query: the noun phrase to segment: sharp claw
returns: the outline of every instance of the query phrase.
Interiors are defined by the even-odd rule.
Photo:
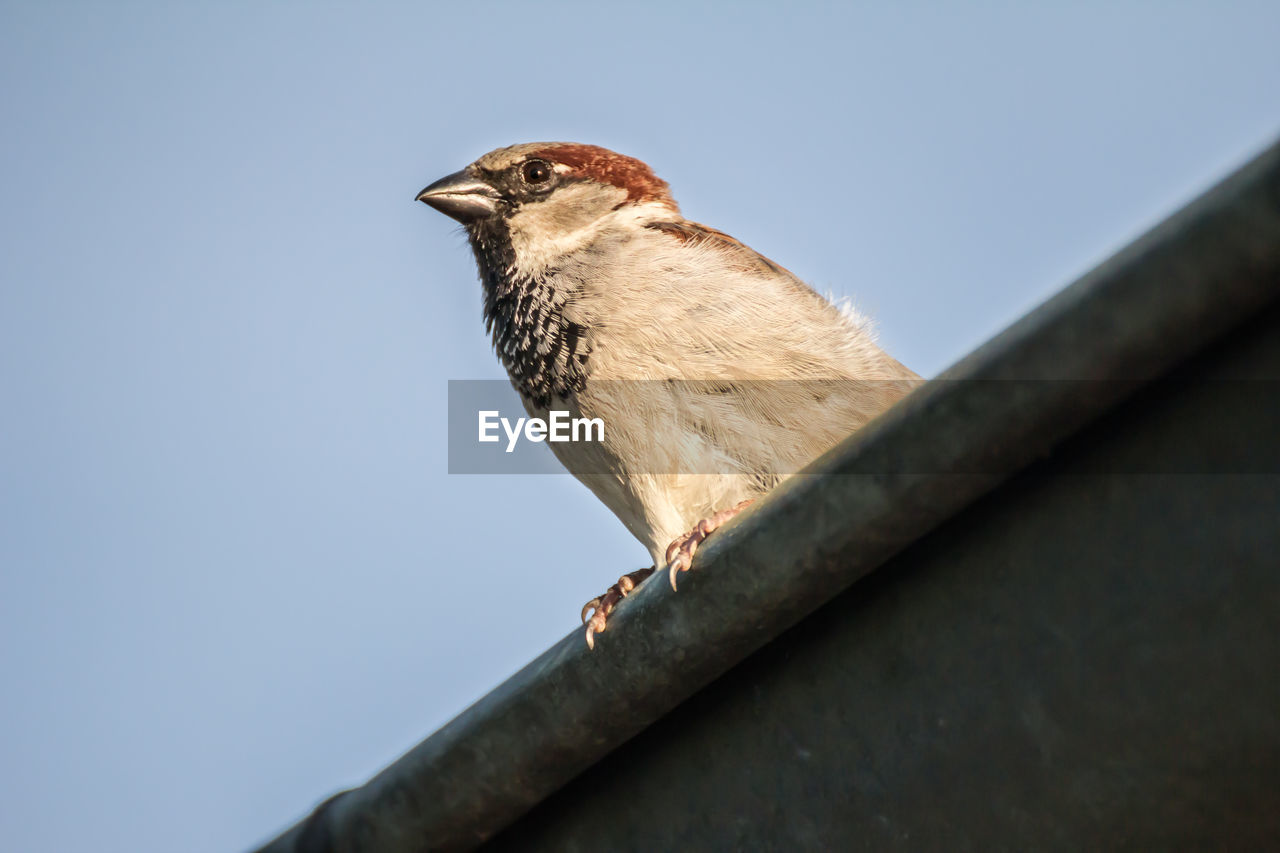
[[[607,626],[606,615],[598,611],[588,623],[586,631],[586,640],[589,650],[594,650],[594,638],[596,634],[604,632]]]
[[[674,559],[670,563],[669,571],[670,580],[673,590],[676,589],[676,577],[679,572],[686,571],[691,568],[692,560],[692,556],[690,552],[685,550],[681,550],[676,554]]]
[[[588,612],[598,610],[602,600],[598,597],[586,603],[582,609],[581,616],[581,620],[583,624],[586,624],[588,619]]]

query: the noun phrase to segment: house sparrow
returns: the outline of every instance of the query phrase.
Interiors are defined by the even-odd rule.
[[[667,566],[673,588],[678,573],[689,569],[699,543],[742,508],[890,406],[919,382],[918,376],[877,347],[863,319],[825,299],[782,267],[718,230],[684,219],[666,184],[641,161],[590,144],[534,143],[499,149],[425,188],[416,198],[462,223],[477,261],[484,296],[484,315],[494,346],[531,417],[545,418],[552,409],[601,418],[607,426],[602,442],[550,444],[565,467],[593,491],[649,550],[655,567],[630,573],[582,609],[590,647],[619,600],[659,566]],[[837,381],[845,393],[813,389],[812,380]]]

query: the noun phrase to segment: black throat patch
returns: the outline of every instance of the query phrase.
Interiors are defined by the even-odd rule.
[[[514,272],[514,253],[506,226],[500,221],[487,220],[468,228],[470,241],[477,261],[484,295],[484,319],[497,353],[517,389],[539,407],[548,408],[553,398],[565,398],[585,385],[590,348],[586,328],[565,318],[563,308],[572,294],[564,291],[565,282],[557,282],[554,269],[537,276],[522,276]]]

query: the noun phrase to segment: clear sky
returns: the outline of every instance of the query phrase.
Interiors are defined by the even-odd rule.
[[[1175,2],[763,4],[79,3],[0,3],[0,837],[10,851],[236,851],[265,840],[336,789],[358,784],[575,627],[580,604],[648,558],[614,518],[569,476],[449,477],[444,447],[446,380],[503,376],[482,328],[473,262],[455,225],[412,199],[421,187],[492,148],[521,141],[568,140],[598,143],[647,160],[669,182],[688,216],[726,231],[877,318],[885,347],[924,375],[935,374],[1211,183],[1280,132],[1280,3]]]

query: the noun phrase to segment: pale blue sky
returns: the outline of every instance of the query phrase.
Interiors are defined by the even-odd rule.
[[[9,851],[239,851],[275,833],[337,788],[359,783],[573,628],[580,605],[624,571],[648,564],[642,547],[570,477],[448,477],[444,443],[446,380],[501,377],[479,319],[479,290],[465,241],[447,219],[412,200],[419,188],[500,144],[560,139],[599,143],[648,160],[669,182],[688,216],[723,229],[878,318],[885,346],[917,371],[933,375],[1203,188],[1280,132],[1280,3],[835,4],[360,4],[3,2],[0,13],[0,679],[0,835]]]

